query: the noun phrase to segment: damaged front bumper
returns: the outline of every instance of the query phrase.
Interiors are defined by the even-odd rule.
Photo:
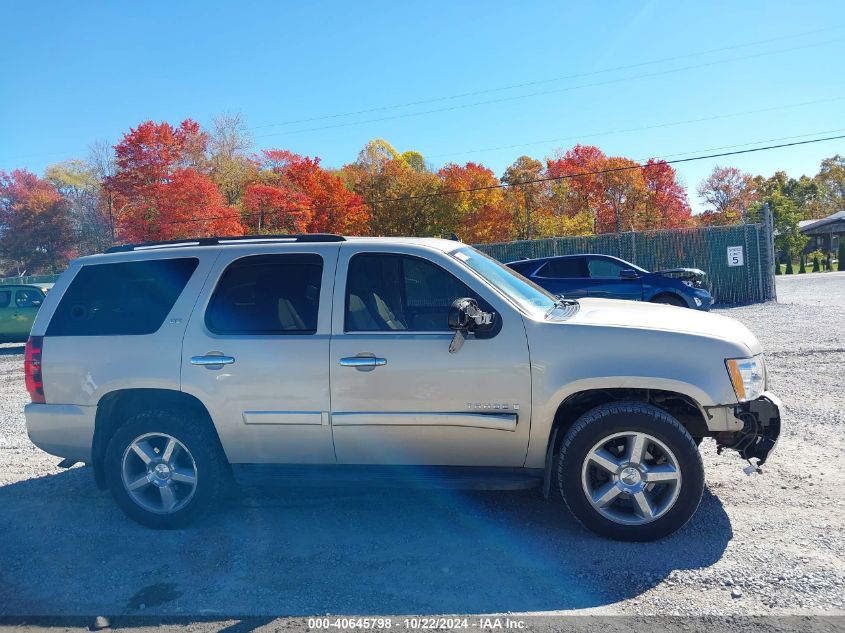
[[[756,466],[760,466],[767,461],[769,455],[776,446],[781,430],[781,401],[769,392],[764,392],[759,398],[729,406],[706,408],[711,420],[721,418],[726,427],[714,433],[719,451],[726,449],[734,450],[747,460],[757,459]]]

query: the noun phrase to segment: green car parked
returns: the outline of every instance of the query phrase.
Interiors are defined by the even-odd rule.
[[[0,285],[0,343],[13,342],[26,342],[36,315],[43,302],[48,286],[32,285]]]

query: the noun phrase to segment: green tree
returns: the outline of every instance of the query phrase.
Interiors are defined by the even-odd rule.
[[[806,259],[804,254],[802,253],[800,256],[799,274],[803,274],[806,273]]]
[[[820,272],[821,269],[820,258],[817,252],[813,256],[813,267],[812,271],[815,272]]]
[[[820,203],[820,218],[845,209],[845,156],[838,155],[822,160],[819,172],[815,178],[818,188]]]
[[[95,166],[89,162],[77,159],[66,161],[49,166],[45,171],[45,179],[52,184],[67,202],[70,219],[78,254],[83,255],[101,252],[113,244],[113,220],[109,213],[106,199],[102,190],[102,181]]]
[[[785,274],[790,275],[794,274],[793,266],[792,257],[791,253],[787,253],[787,262],[786,267]]]
[[[774,241],[776,251],[784,253],[801,253],[809,239],[799,231],[799,222],[804,217],[798,201],[789,195],[791,191],[795,195],[796,188],[790,186],[790,181],[784,172],[777,172],[773,177],[765,179],[759,176],[754,179],[758,200],[750,206],[748,216],[753,221],[761,221],[764,205],[768,205],[773,217],[774,230],[775,234]]]

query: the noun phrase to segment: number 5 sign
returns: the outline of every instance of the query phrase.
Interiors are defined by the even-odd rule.
[[[742,246],[729,246],[727,249],[727,263],[729,267],[742,266],[744,265],[744,254]]]

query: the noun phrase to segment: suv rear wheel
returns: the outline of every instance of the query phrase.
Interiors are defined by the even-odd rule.
[[[225,460],[216,437],[204,422],[191,413],[177,410],[155,410],[140,413],[130,418],[115,432],[107,447],[104,464],[107,484],[117,503],[127,516],[148,527],[163,529],[183,526],[198,514],[207,509],[219,495],[226,480]]]
[[[584,414],[565,435],[558,457],[557,483],[564,500],[576,519],[589,529],[608,538],[631,541],[648,541],[664,537],[682,527],[695,512],[700,502],[704,485],[703,466],[695,441],[681,424],[666,412],[650,405],[634,402],[622,402],[602,405]]]

